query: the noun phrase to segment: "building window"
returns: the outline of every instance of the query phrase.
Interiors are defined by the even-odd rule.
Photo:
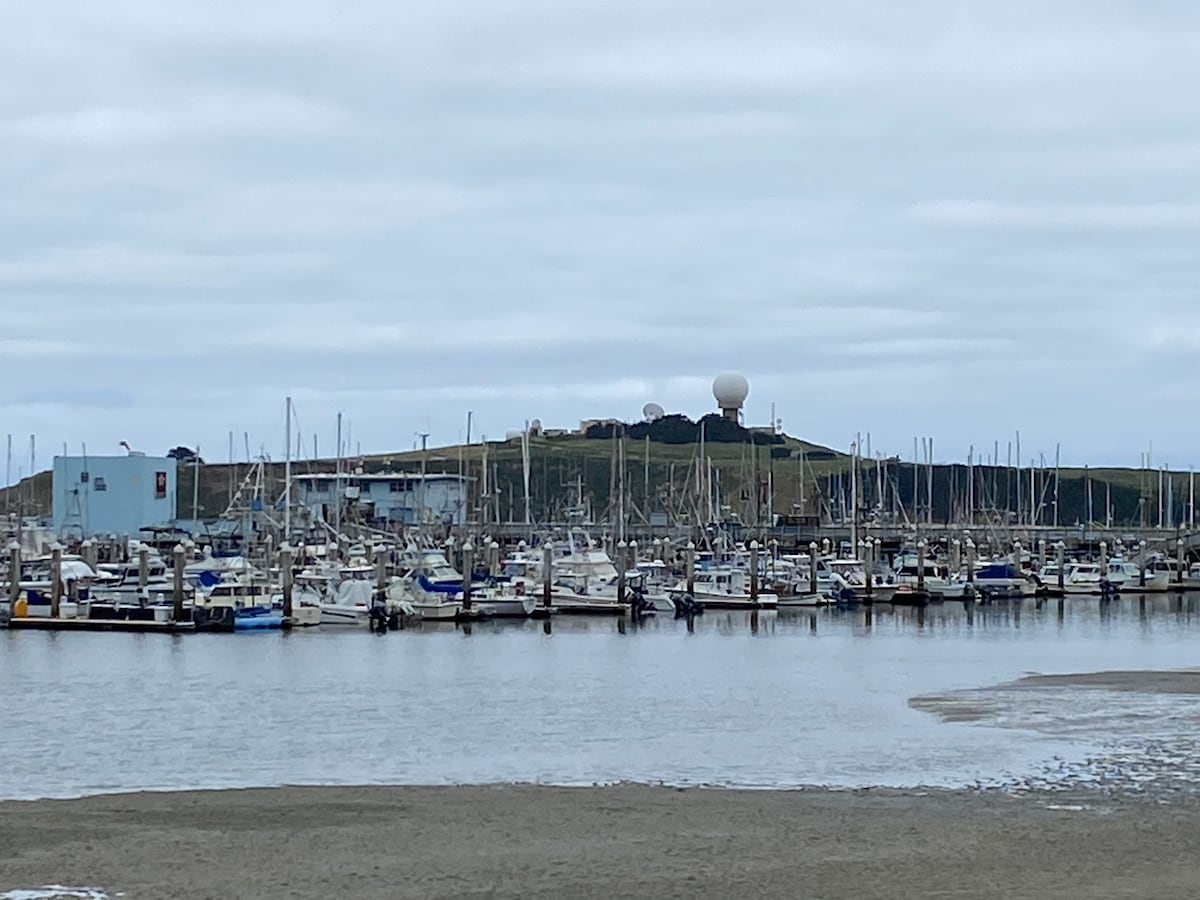
[[[390,483],[390,491],[393,493],[402,493],[406,491],[406,485],[402,482],[394,481]]]
[[[107,492],[106,480],[102,477],[96,477],[92,483],[95,491],[100,492]]]

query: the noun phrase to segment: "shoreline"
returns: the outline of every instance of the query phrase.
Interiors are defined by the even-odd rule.
[[[1087,794],[1035,793],[1022,796],[964,790],[675,788],[622,784],[596,788],[513,785],[438,787],[292,787],[103,795],[79,800],[0,801],[0,893],[50,884],[90,886],[133,900],[158,897],[354,898],[550,897],[885,897],[948,894],[988,899],[1039,895],[1070,898],[1121,896],[1192,897],[1200,869],[1189,852],[1200,840],[1200,804],[1171,805]]]

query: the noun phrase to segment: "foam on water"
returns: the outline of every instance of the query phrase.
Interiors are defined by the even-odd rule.
[[[103,889],[80,887],[68,887],[56,885],[51,885],[36,889],[13,890],[0,894],[0,900],[109,900],[109,896]],[[117,893],[117,897],[124,896]]]

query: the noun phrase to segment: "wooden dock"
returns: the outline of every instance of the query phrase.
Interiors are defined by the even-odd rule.
[[[8,622],[8,628],[15,630],[69,631],[116,631],[142,633],[166,633],[171,634],[190,633],[196,630],[193,622],[176,622],[166,621],[89,618],[68,619],[33,616],[34,617],[13,617]]]

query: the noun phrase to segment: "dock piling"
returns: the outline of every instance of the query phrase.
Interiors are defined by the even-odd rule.
[[[144,593],[148,590],[149,576],[149,546],[139,543],[137,551],[138,563],[138,581],[139,591]]]
[[[926,589],[925,570],[926,550],[927,548],[924,539],[917,542],[918,560],[918,575],[917,588],[918,592],[923,593]]]
[[[626,600],[627,581],[626,580],[628,544],[623,538],[616,544],[617,570],[617,599],[619,604],[624,604]]]
[[[184,571],[186,563],[186,550],[180,542],[173,547],[173,604],[172,621],[179,622],[183,620],[184,580]],[[286,609],[286,594],[285,597],[285,615],[287,614]]]
[[[51,605],[50,616],[54,619],[59,619],[63,592],[62,578],[63,558],[63,546],[56,541],[51,547]]]
[[[1182,587],[1184,580],[1184,542],[1182,538],[1178,538],[1176,542],[1176,583]]]
[[[818,593],[818,546],[815,541],[809,543],[809,588],[810,594],[814,595]]]
[[[1057,574],[1057,587],[1060,592],[1065,591],[1065,544],[1061,541],[1057,541],[1055,547],[1056,552]]]
[[[757,604],[759,596],[759,575],[758,571],[759,555],[759,544],[757,540],[752,540],[750,544],[750,600],[752,604]]]
[[[462,544],[463,573],[462,590],[462,608],[464,612],[471,612],[474,553],[474,546],[469,538]]]
[[[873,568],[874,564],[873,553],[874,547],[871,540],[869,538],[862,540],[862,555],[864,564],[865,576],[865,591],[868,601],[873,602],[874,584],[874,579]]]
[[[294,594],[292,563],[293,549],[286,541],[280,546],[279,565],[283,597],[283,617],[290,619],[293,615],[294,610],[293,606]]]
[[[15,541],[11,541],[8,546],[10,556],[9,579],[9,589],[10,613],[15,616],[16,612],[16,605],[20,595],[21,561],[21,545]]]
[[[543,607],[548,610],[552,607],[552,576],[553,554],[553,542],[548,540],[543,545],[542,583],[543,591]]]
[[[686,549],[685,572],[687,594],[694,597],[695,569],[695,563],[696,547],[694,542],[689,540]]]

